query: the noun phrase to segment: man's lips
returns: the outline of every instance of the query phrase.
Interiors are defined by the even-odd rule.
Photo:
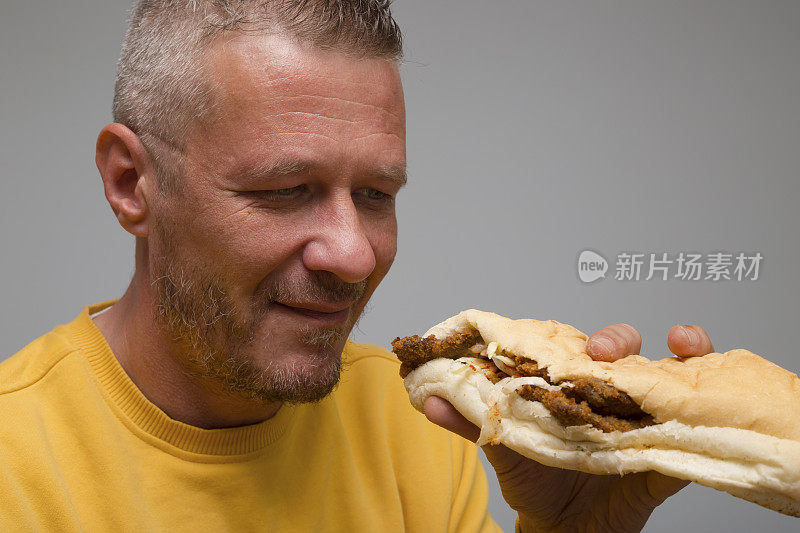
[[[352,304],[345,305],[341,304],[330,304],[321,302],[303,303],[285,303],[275,302],[272,304],[279,308],[315,321],[333,324],[338,324],[346,321],[349,316]]]

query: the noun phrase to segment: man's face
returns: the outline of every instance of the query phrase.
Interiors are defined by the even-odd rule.
[[[183,362],[191,373],[224,381],[228,390],[259,401],[313,402],[328,394],[339,380],[340,355],[347,337],[369,298],[391,266],[396,252],[396,223],[394,201],[405,171],[405,121],[402,88],[396,63],[378,59],[353,59],[339,52],[315,50],[273,37],[240,36],[218,43],[209,54],[209,75],[217,105],[212,119],[197,126],[190,135],[178,194],[159,196],[154,203],[149,246],[159,319],[173,339],[189,348],[191,359]]]

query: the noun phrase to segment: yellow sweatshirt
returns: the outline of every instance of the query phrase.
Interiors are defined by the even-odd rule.
[[[474,445],[431,424],[410,406],[393,355],[380,347],[348,342],[344,356],[350,363],[337,390],[317,405],[283,406],[272,419],[254,425],[209,431],[173,420],[145,398],[122,369],[90,315],[114,303],[106,302],[85,308],[75,320],[44,335],[0,365],[0,531],[197,532],[215,531],[370,531],[498,531],[487,510],[487,483]]]

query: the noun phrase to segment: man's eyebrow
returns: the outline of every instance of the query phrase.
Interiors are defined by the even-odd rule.
[[[381,178],[399,185],[401,187],[405,186],[407,182],[407,170],[405,166],[400,166],[396,167],[384,167],[376,174]]]
[[[270,163],[250,170],[247,174],[253,177],[274,177],[297,174],[309,173],[313,166],[310,162],[302,160],[281,160],[276,162]]]
[[[299,159],[287,159],[278,161],[252,168],[240,174],[246,178],[263,178],[302,174],[308,174],[314,169],[315,165],[313,162]],[[407,168],[403,165],[401,166],[387,166],[381,167],[373,174],[379,178],[396,184],[402,187],[407,183]]]

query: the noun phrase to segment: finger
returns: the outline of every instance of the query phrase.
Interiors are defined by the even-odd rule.
[[[425,415],[430,421],[471,441],[477,441],[481,430],[464,417],[448,401],[436,396],[429,396],[424,403]],[[525,458],[503,445],[484,445],[482,449],[498,475],[503,475],[511,470]]]
[[[707,333],[702,327],[695,325],[675,325],[668,333],[667,343],[670,351],[679,357],[689,357],[702,356],[714,352],[714,347]]]
[[[425,400],[424,407],[425,416],[432,422],[473,442],[477,441],[480,434],[480,429],[469,421],[448,402],[440,397],[434,396],[430,396]]]
[[[636,328],[626,323],[619,323],[604,328],[595,333],[588,339],[586,347],[586,352],[592,359],[600,361],[613,361],[632,354],[639,354],[641,347],[641,336]]]

